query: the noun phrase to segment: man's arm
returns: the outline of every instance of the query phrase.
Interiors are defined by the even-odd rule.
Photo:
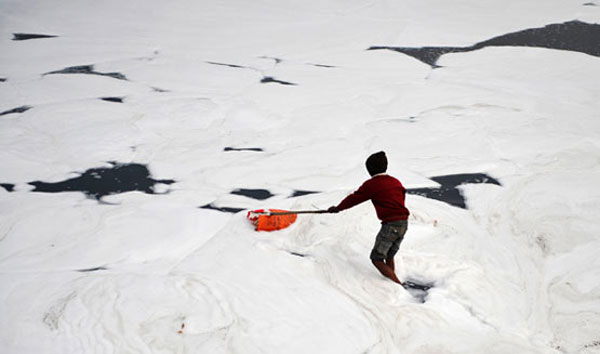
[[[365,182],[358,190],[357,190],[342,200],[337,206],[333,206],[328,209],[328,212],[334,213],[351,208],[367,200],[371,199],[371,194]]]

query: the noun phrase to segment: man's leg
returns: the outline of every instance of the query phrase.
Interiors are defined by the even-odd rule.
[[[385,264],[393,271],[395,271],[395,267],[394,256],[392,256],[387,258],[386,257]]]
[[[384,261],[376,260],[372,260],[372,262],[382,275],[386,277],[399,284],[402,284],[395,274],[393,269],[388,266]]]
[[[404,225],[393,226],[389,225],[382,225],[382,227],[376,238],[376,241],[373,249],[371,253],[371,258],[372,262],[382,275],[399,284],[402,284],[395,273],[395,266],[394,257],[398,251],[407,228],[405,223]]]
[[[395,265],[394,258],[396,254],[399,250],[401,242],[402,242],[407,229],[407,225],[400,225],[400,227],[395,228],[394,235],[395,233],[396,238],[393,242],[386,256],[385,261],[386,265],[393,271],[395,271]]]

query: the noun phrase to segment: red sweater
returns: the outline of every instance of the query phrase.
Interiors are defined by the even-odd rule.
[[[376,210],[377,217],[383,222],[387,222],[403,220],[407,220],[410,213],[405,204],[405,198],[406,190],[399,180],[386,174],[379,174],[364,182],[359,189],[345,198],[337,207],[340,211],[350,208],[367,200],[371,200]]]

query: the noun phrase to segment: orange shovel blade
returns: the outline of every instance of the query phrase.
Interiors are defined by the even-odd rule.
[[[247,218],[254,224],[257,231],[274,231],[283,229],[295,222],[297,218],[297,214],[292,213],[284,215],[266,215],[269,213],[288,212],[284,210],[275,209],[271,209],[267,210],[260,209],[248,212]]]

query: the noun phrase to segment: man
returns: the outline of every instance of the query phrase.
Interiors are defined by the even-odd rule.
[[[366,161],[366,166],[371,178],[363,183],[358,190],[349,195],[336,206],[329,207],[328,211],[334,213],[353,207],[367,200],[371,200],[375,208],[377,216],[381,221],[382,225],[370,256],[372,262],[382,275],[397,283],[402,284],[395,274],[394,256],[398,251],[407,228],[409,212],[405,205],[405,198],[406,190],[398,179],[386,174],[388,164],[385,152],[381,151],[368,157]]]

